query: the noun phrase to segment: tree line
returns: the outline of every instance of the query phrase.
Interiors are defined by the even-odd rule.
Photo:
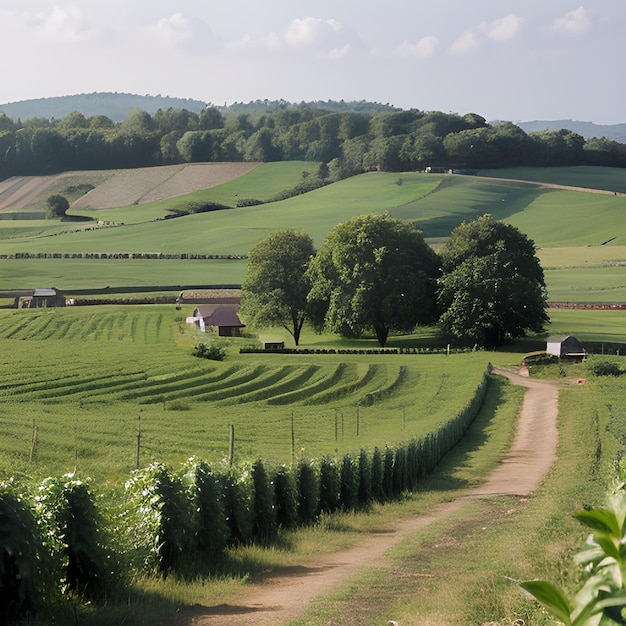
[[[390,332],[410,332],[418,325],[438,324],[445,335],[492,349],[510,339],[526,336],[528,331],[541,332],[549,320],[545,281],[534,243],[515,227],[496,221],[488,214],[454,228],[440,255],[431,248],[413,223],[383,215],[358,216],[336,226],[317,251],[309,234],[289,229],[272,233],[251,248],[242,287],[241,317],[253,327],[277,326],[287,329],[297,345],[306,320],[318,331],[334,332],[349,338],[375,336],[380,346],[385,347]]]
[[[370,107],[338,107],[329,111],[327,105],[277,103],[264,109],[240,107],[226,110],[210,105],[198,112],[181,109],[159,109],[153,114],[136,108],[119,124],[104,115],[87,116],[77,111],[60,119],[34,118],[17,121],[0,112],[0,179],[15,175],[40,175],[75,169],[103,169],[139,167],[192,162],[302,160],[323,163],[333,180],[378,168],[388,171],[421,170],[429,166],[450,169],[469,169],[519,166],[596,165],[626,167],[626,145],[606,138],[587,139],[569,130],[548,130],[527,133],[511,122],[486,123],[485,118],[473,113],[463,115],[435,111],[378,109]]]

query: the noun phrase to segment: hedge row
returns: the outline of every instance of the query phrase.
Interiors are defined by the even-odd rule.
[[[47,478],[34,496],[18,488],[12,481],[0,483],[0,621],[29,614],[65,593],[94,600],[105,598],[114,584],[125,584],[128,575],[139,571],[162,576],[173,574],[191,577],[210,573],[228,546],[257,543],[267,545],[275,541],[280,530],[313,523],[323,514],[365,508],[374,502],[385,502],[417,488],[420,479],[430,473],[448,451],[457,444],[477,414],[486,391],[488,376],[484,376],[471,401],[458,415],[427,436],[398,446],[346,454],[341,458],[327,455],[318,460],[305,460],[268,470],[261,460],[240,466],[216,465],[192,458],[177,472],[159,463],[135,472],[125,485],[125,499],[118,509],[107,507],[109,522],[105,525],[89,483],[71,474],[59,479]]]
[[[13,255],[9,254],[1,254],[0,259],[111,259],[138,259],[142,260],[149,259],[164,259],[169,260],[173,259],[188,260],[243,260],[247,259],[247,255],[182,253],[174,254],[160,253],[104,253],[61,253],[57,252],[53,253],[39,252],[40,253],[18,252]]]
[[[392,354],[452,354],[467,353],[476,351],[476,347],[460,347],[438,348],[434,347],[410,348],[398,347],[400,348],[363,348],[359,349],[337,348],[266,348],[251,346],[240,348],[240,353],[266,353],[289,354],[337,354],[342,355],[346,354],[369,355]]]

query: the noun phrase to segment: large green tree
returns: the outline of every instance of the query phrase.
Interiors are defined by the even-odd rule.
[[[313,241],[309,235],[288,229],[272,233],[255,245],[250,251],[242,288],[242,298],[239,313],[253,326],[277,326],[285,328],[293,337],[298,346],[301,331],[307,315],[307,298],[310,288],[310,283],[306,270],[315,252]]]
[[[528,331],[541,332],[549,319],[547,312],[547,295],[543,271],[537,257],[534,242],[513,226],[493,220],[490,215],[486,214],[470,222],[464,222],[453,231],[442,253],[443,274],[439,281],[438,301],[442,313],[439,321],[443,330],[459,338],[468,339],[486,347],[494,347],[509,339],[525,336]]]
[[[311,264],[309,271],[313,286],[309,298],[311,305],[311,320],[319,331],[323,328],[349,336],[360,336],[373,331],[380,345],[385,346],[390,331],[410,331],[418,324],[431,322],[432,318],[439,261],[437,255],[425,242],[420,231],[411,223],[384,215],[366,215],[353,218],[336,226],[329,234]]]

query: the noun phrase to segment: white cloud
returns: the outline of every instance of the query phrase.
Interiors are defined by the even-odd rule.
[[[411,58],[419,60],[422,60],[430,58],[434,55],[439,42],[437,38],[433,36],[425,36],[416,43],[412,43],[405,41],[396,49],[397,55],[404,58]]]
[[[588,30],[591,23],[587,12],[583,6],[581,6],[576,9],[567,13],[563,17],[559,18],[555,21],[554,27],[556,31],[572,35],[577,35],[582,34]]]
[[[457,56],[465,56],[474,52],[480,47],[478,36],[475,30],[470,29],[463,32],[452,44],[449,49],[450,54]]]
[[[175,13],[171,17],[159,19],[157,23],[147,29],[152,32],[157,39],[166,44],[179,44],[187,41],[191,38],[192,34],[189,22],[181,13]]]
[[[512,39],[517,35],[523,24],[523,19],[517,15],[512,13],[490,22],[483,21],[476,27],[465,30],[452,44],[449,49],[449,53],[455,56],[465,56],[476,52],[483,44],[487,39],[497,43],[503,43]]]
[[[515,37],[521,28],[523,22],[522,18],[514,14],[509,14],[509,15],[491,22],[486,25],[486,32],[488,37],[494,41],[499,42],[507,41]]]
[[[314,52],[318,57],[336,59],[348,56],[353,51],[354,45],[344,37],[342,24],[334,19],[324,20],[312,17],[294,19],[288,26],[282,35],[272,32],[256,38],[246,34],[228,47],[235,48],[259,48],[275,52],[289,48],[295,50],[309,50]]]
[[[285,32],[284,39],[289,46],[298,47],[324,46],[331,39],[335,39],[336,35],[341,32],[341,24],[335,20],[330,20],[324,21],[319,18],[308,17],[303,19],[294,19]]]

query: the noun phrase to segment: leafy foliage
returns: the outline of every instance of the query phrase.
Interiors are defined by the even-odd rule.
[[[273,480],[275,495],[275,506],[276,522],[279,528],[291,528],[297,525],[298,517],[298,492],[295,474],[282,464],[274,474]]]
[[[385,346],[389,332],[393,330],[409,330],[419,323],[427,323],[433,320],[436,280],[439,262],[436,254],[425,242],[420,232],[407,222],[384,215],[367,215],[353,218],[335,227],[328,235],[318,253],[311,263],[309,271],[312,287],[309,297],[312,321],[318,329],[322,328],[356,338],[372,328],[380,345]]]
[[[228,544],[229,538],[229,530],[226,520],[226,514],[220,479],[213,471],[209,464],[204,461],[193,458],[188,461],[184,474],[187,495],[190,500],[192,514],[192,531],[194,548],[200,553],[213,558],[220,554]]]
[[[43,539],[43,545],[48,549],[53,558],[62,590],[66,592],[76,592],[89,596],[99,595],[106,590],[108,583],[107,578],[110,567],[104,547],[104,539],[102,533],[102,520],[97,508],[94,496],[87,481],[80,480],[73,474],[67,474],[60,479],[48,478],[41,485],[35,499],[35,508]]]
[[[46,201],[47,213],[47,217],[52,218],[61,218],[66,216],[66,213],[69,208],[69,202],[65,196],[55,194],[48,197]]]
[[[596,376],[620,376],[625,373],[623,368],[617,363],[609,361],[601,361],[595,362],[590,366],[592,373]]]
[[[262,543],[268,543],[276,536],[276,520],[274,496],[274,488],[270,481],[262,461],[259,459],[253,463],[251,472],[254,489],[254,525],[253,532],[254,538],[258,540]]]
[[[310,280],[306,273],[309,263],[315,252],[312,239],[309,235],[292,230],[283,230],[269,235],[251,249],[242,288],[242,296],[240,313],[251,325],[264,326],[279,326],[285,328],[293,337],[297,347],[301,331],[307,315],[307,298],[310,288]]]
[[[524,336],[529,331],[540,332],[549,320],[547,313],[547,295],[542,268],[536,255],[534,243],[515,227],[495,221],[490,215],[486,214],[468,223],[465,222],[453,230],[442,254],[443,274],[439,281],[438,303],[442,312],[439,322],[443,330],[455,336],[489,347],[500,345],[505,340]]]
[[[33,609],[38,602],[38,591],[35,583],[38,565],[38,548],[41,542],[33,511],[22,492],[13,481],[0,482],[0,622],[4,623],[8,620]]]
[[[127,532],[126,541],[132,560],[148,572],[159,573],[165,576],[170,572],[179,568],[181,564],[181,558],[187,554],[193,535],[190,510],[181,480],[171,474],[170,470],[161,464],[155,463],[142,470],[137,470],[126,484],[127,502],[127,509],[121,521],[123,528]]]
[[[200,341],[194,348],[192,352],[193,356],[210,360],[221,361],[225,359],[226,355],[225,349],[221,345],[213,344],[208,346]]]
[[[530,581],[522,583],[522,587],[530,593],[555,617],[567,626],[593,626],[597,624],[625,624],[626,620],[622,615],[622,611],[626,606],[626,493],[622,490],[611,498],[607,507],[582,511],[576,514],[575,518],[593,531],[585,545],[576,555],[576,562],[584,567],[588,573],[585,582],[573,598],[569,599],[563,591],[551,583],[544,581]]]

